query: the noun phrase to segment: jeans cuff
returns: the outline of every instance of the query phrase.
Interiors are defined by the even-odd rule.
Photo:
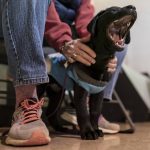
[[[45,77],[31,78],[27,79],[23,79],[14,81],[14,85],[15,87],[25,85],[36,85],[46,83],[50,82],[49,81],[49,77],[47,76]]]

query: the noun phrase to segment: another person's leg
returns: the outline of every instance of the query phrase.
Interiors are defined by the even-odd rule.
[[[104,99],[111,100],[112,98],[113,91],[115,87],[119,74],[121,70],[122,64],[127,52],[127,48],[125,48],[125,50],[121,52],[117,52],[116,55],[118,60],[117,62],[118,64],[115,72],[112,77],[112,78],[105,89],[104,94]],[[103,116],[102,114],[99,118],[99,128],[105,133],[115,133],[119,132],[120,128],[119,124],[113,123],[110,122],[106,120]]]
[[[127,51],[127,46],[122,52],[118,52],[116,53],[117,59],[117,65],[118,63],[116,70],[112,76],[112,77],[105,89],[104,94],[104,98],[110,100],[112,99],[112,95],[117,81],[118,77],[122,67],[122,64],[126,55]]]
[[[49,143],[50,141],[49,133],[45,125],[41,119],[41,115],[42,111],[41,108],[43,104],[43,100],[37,100],[36,85],[48,82],[48,78],[46,69],[45,64],[42,46],[44,31],[45,23],[45,19],[47,14],[48,4],[48,0],[37,1],[33,0],[27,0],[23,1],[17,0],[2,0],[3,4],[3,9],[2,20],[4,37],[7,51],[8,61],[10,67],[10,71],[13,78],[15,87],[16,95],[16,109],[13,118],[12,126],[9,132],[8,136],[6,140],[6,144],[15,145],[40,145]]]

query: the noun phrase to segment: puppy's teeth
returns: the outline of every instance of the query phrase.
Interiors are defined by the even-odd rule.
[[[118,42],[115,42],[116,45],[119,46]]]
[[[120,20],[115,20],[114,23],[116,23]]]
[[[127,27],[131,26],[130,25],[130,21],[128,24],[127,22]]]

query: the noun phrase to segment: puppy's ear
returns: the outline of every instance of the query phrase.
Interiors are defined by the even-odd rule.
[[[104,10],[103,10],[99,12],[91,21],[88,25],[87,28],[89,32],[90,32],[92,36],[94,36],[96,31],[96,25],[99,17],[101,17],[101,15],[106,11]]]
[[[131,39],[130,34],[130,30],[127,35],[125,40],[125,44],[129,44]]]

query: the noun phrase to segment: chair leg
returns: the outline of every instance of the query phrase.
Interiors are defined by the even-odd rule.
[[[130,128],[129,129],[121,130],[120,133],[134,133],[135,131],[135,125],[132,120],[126,109],[119,96],[117,92],[116,91],[115,89],[113,93],[117,102],[121,108],[121,109],[123,112],[129,124]]]
[[[71,91],[68,91],[69,97],[72,102],[73,102],[73,95]]]

